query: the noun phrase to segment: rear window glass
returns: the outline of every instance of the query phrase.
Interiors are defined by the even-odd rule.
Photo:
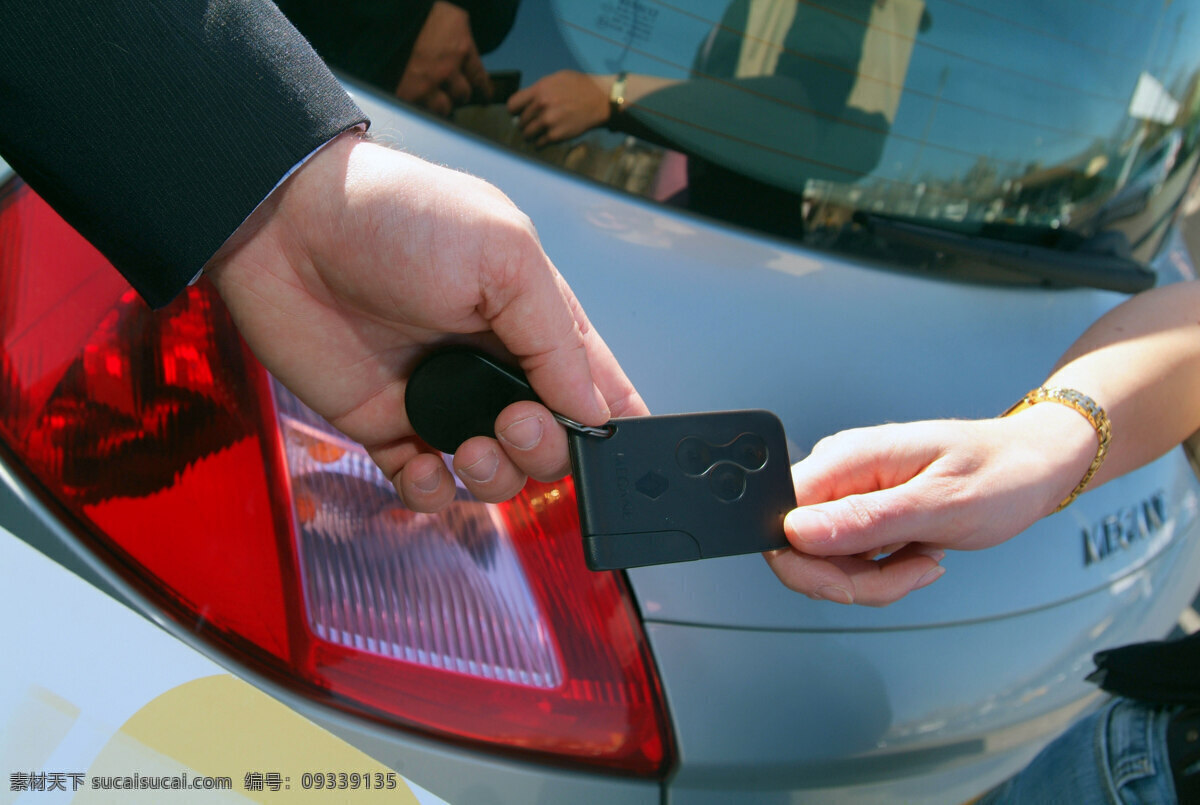
[[[1135,249],[1143,244],[1182,194],[1195,159],[1200,3],[1017,0],[1003,4],[910,0],[696,0],[686,3],[645,0],[535,0],[524,2],[504,43],[485,59],[491,69],[518,69],[525,89],[564,69],[599,78],[626,73],[626,103],[608,124],[554,145],[531,149],[547,159],[624,189],[736,223],[800,239],[824,240],[848,224],[857,211],[901,217],[948,228],[1017,237],[1068,228],[1086,235],[1105,229],[1124,232]],[[464,123],[519,147],[528,147],[511,116],[470,109],[458,113]]]
[[[1100,234],[1145,260],[1184,191],[1196,160],[1200,0],[1085,0],[985,2],[981,0],[733,0],[526,0],[475,38],[488,43],[485,64],[504,94],[516,87],[515,103],[476,103],[457,108],[450,119],[509,147],[646,198],[749,228],[821,246],[851,243],[846,236],[873,216],[982,237],[1052,246],[1077,243]]]

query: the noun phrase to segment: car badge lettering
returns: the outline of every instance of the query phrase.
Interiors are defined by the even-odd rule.
[[[1167,507],[1165,493],[1159,490],[1137,504],[1124,507],[1115,512],[1105,516],[1087,528],[1082,529],[1084,563],[1086,567],[1128,550],[1137,543],[1148,539],[1162,530],[1167,520]]]

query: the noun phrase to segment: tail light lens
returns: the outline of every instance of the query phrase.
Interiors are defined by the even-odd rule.
[[[479,503],[463,492],[447,511],[431,516],[406,510],[361,447],[345,439],[268,376],[241,343],[219,299],[204,282],[192,287],[163,311],[151,312],[107,263],[26,187],[16,186],[0,202],[0,435],[10,454],[66,514],[84,543],[162,609],[234,659],[343,709],[443,737],[642,775],[660,775],[668,765],[669,740],[660,690],[634,607],[620,574],[588,572],[583,563],[571,483],[530,484],[518,498],[501,506]]]

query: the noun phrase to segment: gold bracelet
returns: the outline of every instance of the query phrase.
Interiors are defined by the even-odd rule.
[[[625,103],[625,93],[628,75],[627,71],[621,71],[616,76],[610,90],[609,100],[610,112],[610,123],[622,111]]]
[[[1105,410],[1087,395],[1073,389],[1053,387],[1041,387],[1027,393],[1024,397],[1001,415],[1007,417],[1039,403],[1049,401],[1068,406],[1084,416],[1095,430],[1098,440],[1098,446],[1096,455],[1080,482],[1070,494],[1054,510],[1055,514],[1067,507],[1086,487],[1101,466],[1107,454],[1111,437],[1111,424]]]

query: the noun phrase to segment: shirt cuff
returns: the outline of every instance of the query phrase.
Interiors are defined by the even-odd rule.
[[[360,123],[339,133],[329,140],[315,148],[283,174],[277,182],[267,194],[246,217],[238,229],[248,221],[263,203],[299,169],[324,148],[347,132],[366,132],[367,123]],[[193,285],[200,279],[204,272],[203,266],[192,278],[189,282],[189,286]]]

